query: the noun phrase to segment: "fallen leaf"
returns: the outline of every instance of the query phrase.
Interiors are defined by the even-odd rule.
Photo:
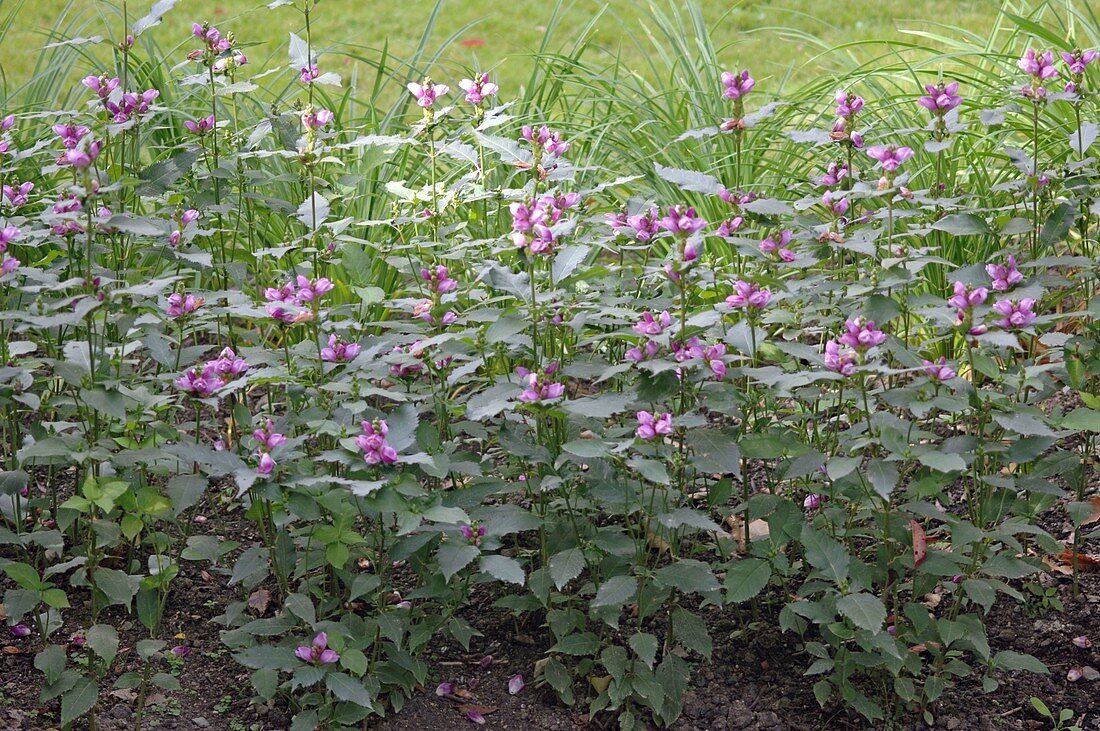
[[[606,675],[604,676],[588,676],[589,681],[592,686],[598,693],[602,693],[606,691],[612,679],[612,675]]]
[[[9,645],[3,647],[3,653],[9,655],[21,654],[21,650],[17,647]]]
[[[1089,517],[1082,521],[1081,525],[1088,525],[1093,523],[1100,522],[1100,496],[1091,498],[1090,503],[1092,507],[1092,512]]]
[[[912,534],[912,540],[914,568],[918,568],[925,559],[927,555],[927,540],[925,532],[923,528],[917,520],[910,520],[909,523]]]
[[[746,551],[744,525],[742,518],[738,515],[730,515],[725,522],[729,525],[731,534],[737,538],[740,552]],[[749,522],[749,540],[753,541],[761,540],[770,537],[770,527],[766,520],[759,519]]]
[[[459,711],[464,714],[471,712],[479,713],[483,715],[489,715],[496,712],[498,709],[494,706],[467,705],[459,706]]]
[[[1087,554],[1081,553],[1074,554],[1073,550],[1068,548],[1059,553],[1055,558],[1056,561],[1068,567],[1072,570],[1075,557],[1079,572],[1086,573],[1100,570],[1100,560]]]
[[[261,615],[265,614],[271,601],[271,594],[267,589],[261,588],[253,592],[250,596],[247,605]]]

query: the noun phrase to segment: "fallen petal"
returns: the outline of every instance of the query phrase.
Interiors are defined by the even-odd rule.
[[[524,689],[525,683],[522,674],[516,674],[509,679],[508,684],[508,690],[510,695],[516,695]]]

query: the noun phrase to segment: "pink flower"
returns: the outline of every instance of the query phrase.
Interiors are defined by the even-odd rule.
[[[659,222],[660,214],[658,208],[651,208],[647,213],[629,216],[623,213],[615,214],[608,214],[609,223],[617,234],[628,236],[639,242],[649,241],[660,231]]]
[[[639,363],[656,357],[660,351],[660,344],[656,341],[652,340],[648,340],[644,346],[636,346],[626,351],[625,358],[636,363]]]
[[[260,456],[256,471],[258,475],[265,476],[271,475],[277,465],[270,453],[264,452]]]
[[[459,527],[460,532],[467,541],[469,543],[474,546],[480,546],[483,538],[486,534],[486,526],[482,524],[476,524],[473,526],[464,524]],[[490,655],[490,666],[492,661]]]
[[[443,294],[455,291],[458,285],[457,281],[449,277],[449,271],[447,267],[442,265],[437,265],[433,270],[426,268],[421,269],[421,277],[427,284],[429,290],[439,294]]]
[[[926,84],[924,88],[928,94],[919,98],[918,103],[939,118],[962,104],[962,98],[958,93],[959,83],[954,81],[946,84],[942,82],[936,85]]]
[[[188,393],[197,398],[205,398],[214,394],[222,386],[222,381],[213,370],[212,364],[207,363],[200,369],[196,367],[187,371],[175,381],[176,386],[181,390]]]
[[[735,293],[726,298],[726,303],[730,308],[739,309],[762,309],[770,302],[772,295],[769,289],[762,289],[759,285],[742,280],[738,280],[734,284]]]
[[[850,376],[855,372],[856,364],[856,354],[854,350],[842,350],[840,343],[834,340],[830,340],[826,343],[824,359],[825,367],[844,376]]]
[[[803,501],[803,506],[805,510],[815,510],[819,508],[823,500],[823,496],[816,493],[809,493]]]
[[[166,309],[166,315],[172,319],[176,319],[181,318],[193,313],[203,306],[205,300],[190,294],[174,293],[168,297],[168,305]]]
[[[961,319],[966,311],[984,303],[988,296],[988,289],[984,287],[978,287],[971,290],[961,281],[954,282],[954,293],[952,297],[948,299],[948,304],[956,308]]]
[[[301,120],[303,125],[306,129],[311,131],[320,129],[328,125],[334,118],[334,113],[326,109],[314,110],[312,108],[302,113]]]
[[[209,115],[195,120],[185,120],[183,124],[186,129],[193,134],[202,136],[214,129],[216,122],[214,115]]]
[[[838,118],[846,120],[851,118],[863,108],[864,104],[863,98],[855,95],[850,95],[844,90],[838,90],[835,95],[834,100],[836,104],[836,114]]]
[[[1100,52],[1093,50],[1084,51],[1077,49],[1071,53],[1062,51],[1060,54],[1062,59],[1069,69],[1070,73],[1075,76],[1082,76],[1085,72],[1087,67],[1100,56]]]
[[[636,415],[638,423],[635,433],[638,438],[647,441],[653,441],[660,435],[662,436],[671,434],[672,430],[672,414],[667,412],[657,417],[649,411],[639,411]]]
[[[1013,255],[1009,255],[1005,264],[990,264],[986,265],[986,271],[992,280],[993,289],[1000,292],[1007,291],[1017,284],[1023,281],[1024,277],[1017,267],[1017,263]]]
[[[677,236],[686,238],[693,235],[707,226],[707,221],[698,216],[693,207],[671,206],[668,210],[666,215],[657,222],[659,226]]]
[[[725,345],[722,343],[715,343],[705,349],[703,357],[711,371],[714,375],[716,380],[723,380],[727,373],[727,367],[723,359],[725,355]]]
[[[868,349],[882,344],[886,339],[886,334],[877,328],[874,321],[863,322],[861,317],[845,322],[845,331],[839,339],[840,344],[859,350]]]
[[[521,137],[546,154],[552,157],[559,157],[569,150],[570,143],[563,141],[560,132],[552,130],[545,126],[537,130],[527,124],[521,128]]]
[[[446,85],[433,83],[430,79],[425,79],[423,84],[411,82],[407,85],[408,90],[417,100],[418,106],[427,109],[432,108],[438,98],[449,93],[449,87]]]
[[[912,157],[914,153],[912,149],[907,147],[897,147],[892,145],[890,146],[872,146],[866,151],[869,156],[878,161],[883,170],[888,173],[896,172],[904,161]]]
[[[659,335],[670,326],[672,321],[668,310],[661,312],[656,318],[651,312],[647,311],[643,314],[641,319],[633,325],[632,329],[636,334],[654,337]]]
[[[272,451],[286,443],[287,439],[284,435],[275,431],[275,427],[271,419],[267,419],[264,426],[254,430],[252,437],[257,446],[257,452],[264,453]]]
[[[17,208],[27,203],[29,194],[35,188],[34,183],[28,181],[20,184],[18,188],[8,185],[4,185],[2,189],[3,196],[12,208]]]
[[[950,380],[956,377],[956,371],[947,364],[946,358],[941,356],[936,362],[928,360],[923,360],[924,373],[936,381],[945,382]]]
[[[302,275],[297,275],[296,280],[298,288],[297,297],[300,302],[315,302],[334,288],[334,284],[329,279],[322,277],[312,281]]]
[[[516,373],[521,379],[521,383],[524,387],[519,397],[520,401],[527,403],[538,403],[556,400],[564,395],[565,388],[563,384],[549,380],[549,376],[556,372],[558,367],[556,362],[550,364],[541,375],[522,367],[516,367]]]
[[[310,84],[320,76],[320,71],[318,65],[311,65],[306,67],[301,68],[299,79],[302,84]]]
[[[336,363],[341,362],[349,362],[355,359],[359,355],[361,348],[360,344],[343,342],[336,334],[330,334],[327,347],[323,348],[321,352],[321,359],[326,362]]]
[[[327,634],[324,632],[319,632],[310,645],[299,646],[295,651],[295,655],[304,662],[318,666],[335,663],[339,661],[340,657],[335,651],[328,649],[327,642]]]
[[[996,324],[1004,329],[1014,329],[1027,327],[1036,319],[1037,315],[1033,310],[1036,300],[1032,298],[1025,298],[1017,302],[1010,300],[1000,300],[992,306],[993,311],[1003,316]]]
[[[729,72],[723,72],[720,77],[722,83],[724,87],[723,96],[728,99],[735,100],[739,100],[751,91],[755,86],[755,81],[750,75],[747,69],[739,73]]]
[[[793,239],[793,232],[787,228],[779,232],[778,235],[774,234],[767,236],[759,245],[759,250],[764,253],[769,254],[780,252],[788,247]]]
[[[828,167],[825,175],[817,179],[818,184],[825,187],[833,187],[838,185],[849,176],[849,169],[847,163],[841,163],[831,162]]]
[[[68,149],[58,158],[57,163],[60,166],[70,166],[81,170],[86,169],[92,165],[98,157],[102,146],[101,142],[97,140],[74,148]]]
[[[1054,53],[1050,51],[1039,53],[1029,48],[1017,62],[1018,67],[1027,74],[1040,81],[1045,81],[1057,77],[1058,72],[1054,65]]]
[[[508,691],[510,695],[516,695],[524,690],[525,684],[522,674],[516,674],[509,679],[508,684]]]
[[[488,97],[496,95],[499,90],[498,85],[489,81],[489,73],[483,73],[472,79],[462,79],[457,86],[465,92],[465,101],[475,106],[481,105]]]
[[[382,464],[389,465],[396,463],[399,459],[396,450],[387,442],[386,437],[388,433],[388,425],[385,420],[376,420],[372,422],[365,420],[361,422],[362,434],[356,438],[356,444],[364,454],[364,458],[367,464],[374,465]]]
[[[423,371],[424,366],[421,362],[417,361],[411,363],[403,362],[410,358],[419,358],[421,355],[421,346],[419,340],[406,348],[396,345],[390,352],[391,359],[395,356],[399,357],[402,362],[394,362],[390,364],[389,369],[390,374],[396,377],[405,378],[411,377]]]

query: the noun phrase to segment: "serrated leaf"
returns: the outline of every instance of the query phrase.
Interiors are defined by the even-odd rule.
[[[60,720],[63,727],[82,716],[94,707],[98,700],[99,690],[97,685],[86,677],[80,677],[72,688],[62,696]]]
[[[480,570],[501,581],[523,586],[525,582],[525,574],[519,562],[512,558],[497,554],[481,556],[480,563]]]
[[[881,631],[887,615],[885,606],[879,598],[864,592],[842,596],[837,602],[837,608],[839,612],[853,622],[857,627],[877,633]]]
[[[373,700],[370,694],[361,682],[344,673],[331,673],[325,676],[325,686],[338,699],[346,702],[350,702],[367,709],[373,708]]]
[[[706,628],[706,624],[700,617],[681,607],[676,607],[673,611],[671,617],[674,636],[681,645],[700,654],[710,660],[713,649],[713,642]]]
[[[93,651],[109,665],[116,657],[119,647],[119,636],[116,629],[110,625],[96,624],[86,631],[86,643]]]
[[[449,542],[441,544],[437,552],[437,559],[444,576],[448,582],[457,573],[479,557],[480,551],[478,547],[468,544],[462,545]]]
[[[631,576],[620,575],[613,577],[601,584],[594,599],[590,602],[592,607],[615,606],[622,606],[635,596],[638,587],[637,580]]]
[[[551,577],[559,591],[563,589],[566,584],[580,575],[586,566],[583,551],[577,547],[559,552],[550,557],[548,569]]]
[[[726,570],[725,582],[726,594],[725,600],[729,603],[743,602],[753,598],[766,586],[771,576],[771,566],[768,561],[756,558],[746,558],[738,561]]]
[[[675,185],[683,190],[704,193],[710,195],[717,195],[723,187],[717,178],[709,174],[677,168],[666,167],[658,163],[654,163],[656,174],[662,179]]]

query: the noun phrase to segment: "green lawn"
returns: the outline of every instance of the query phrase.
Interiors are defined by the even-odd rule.
[[[930,30],[935,20],[985,33],[996,16],[1000,4],[991,0],[834,0],[830,3],[807,0],[698,0],[713,36],[723,47],[720,56],[729,67],[748,66],[763,85],[788,73],[800,78],[830,70],[828,61],[809,62],[821,48],[800,34],[811,34],[829,46],[866,39],[904,40],[904,30]],[[553,2],[530,0],[451,0],[444,5],[429,47],[434,49],[466,25],[433,74],[446,81],[460,78],[465,67],[496,68],[506,94],[525,80],[552,12]],[[413,52],[435,4],[433,0],[321,0],[313,25],[314,37],[321,48],[341,48],[373,59],[387,40],[391,53],[401,57]],[[239,41],[256,45],[249,51],[258,68],[270,58],[285,60],[287,32],[302,32],[302,15],[289,6],[271,10],[257,0],[180,0],[161,26],[149,32],[180,61],[191,44],[188,35],[191,21],[210,20],[224,30],[235,30]],[[48,41],[47,34],[61,13],[68,7],[69,35],[120,37],[122,22],[117,10],[122,1],[82,0],[0,0],[0,21],[17,7],[14,25],[2,41],[8,90],[31,71],[35,50]],[[625,68],[645,74],[644,57],[650,5],[632,0],[578,0],[565,4],[551,51],[570,46],[592,18],[602,11],[592,34],[588,61],[609,61],[619,54]],[[131,18],[145,14],[153,0],[129,0]],[[656,0],[654,7],[664,12],[681,3]],[[329,58],[348,73],[351,61]],[[866,59],[871,49],[857,48],[850,52]],[[1024,8],[1034,3],[1020,0],[1008,4]]]

